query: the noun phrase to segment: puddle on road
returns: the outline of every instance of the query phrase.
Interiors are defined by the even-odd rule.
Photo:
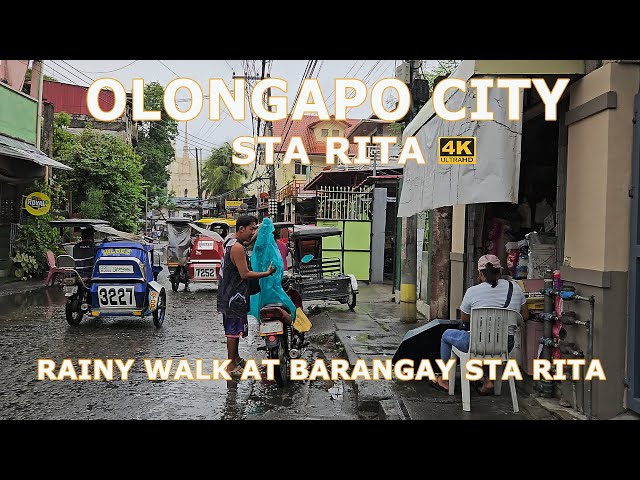
[[[0,296],[0,321],[21,319],[25,318],[34,319],[34,312],[38,312],[38,317],[45,319],[50,319],[59,314],[59,308],[65,304],[66,300],[62,288],[58,286],[47,287],[23,293],[19,293],[10,295]]]

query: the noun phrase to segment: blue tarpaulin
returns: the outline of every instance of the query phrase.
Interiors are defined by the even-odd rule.
[[[272,303],[281,303],[287,306],[290,312],[292,321],[295,319],[296,307],[284,290],[281,285],[283,274],[283,260],[273,235],[274,229],[273,223],[269,218],[265,218],[260,226],[257,237],[251,256],[251,270],[258,272],[262,272],[267,270],[272,263],[277,272],[267,277],[262,278],[259,280],[261,292],[251,296],[250,303],[251,307],[249,313],[259,321],[259,311],[265,304]]]

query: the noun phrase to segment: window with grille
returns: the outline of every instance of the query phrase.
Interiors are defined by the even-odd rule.
[[[328,137],[328,129],[322,129],[321,132],[321,136],[324,137]]]
[[[338,137],[339,135],[339,130],[335,129],[333,129],[332,132],[332,136],[334,137]]]
[[[309,166],[298,163],[295,163],[295,174],[305,175],[307,174],[307,170]]]

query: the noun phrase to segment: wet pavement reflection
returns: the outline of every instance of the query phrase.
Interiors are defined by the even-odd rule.
[[[249,379],[242,381],[211,380],[197,381],[185,380],[149,381],[144,365],[144,359],[189,359],[191,364],[197,359],[226,359],[226,347],[221,318],[215,310],[215,291],[205,285],[193,285],[189,291],[172,292],[165,269],[158,278],[167,290],[167,313],[163,328],[156,329],[150,317],[143,318],[129,317],[98,319],[85,316],[78,328],[67,325],[64,311],[65,298],[60,286],[44,288],[26,293],[0,297],[0,376],[3,387],[0,391],[0,419],[284,419],[327,418],[356,419],[355,395],[351,387],[340,382],[293,382],[286,388],[278,387],[274,382]],[[39,358],[53,359],[58,366],[63,359],[70,358],[77,367],[77,358],[106,358],[135,359],[127,381],[121,381],[118,376],[112,381],[37,380],[37,362]],[[257,324],[250,321],[249,336],[241,341],[240,353],[243,358],[263,359],[265,354],[256,350],[262,343],[257,334]],[[334,356],[330,343],[315,344],[311,335],[311,344],[305,353],[306,360],[312,362],[317,358]]]

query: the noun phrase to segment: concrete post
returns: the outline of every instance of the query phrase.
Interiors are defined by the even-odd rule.
[[[417,281],[417,215],[409,217],[403,218],[402,229],[401,259],[402,263],[400,293],[401,315],[401,321],[410,323],[417,321],[417,310],[416,305],[417,289],[416,285]]]
[[[371,283],[383,283],[384,275],[384,259],[386,219],[386,208],[387,188],[374,188],[373,193],[373,203],[371,253]]]

